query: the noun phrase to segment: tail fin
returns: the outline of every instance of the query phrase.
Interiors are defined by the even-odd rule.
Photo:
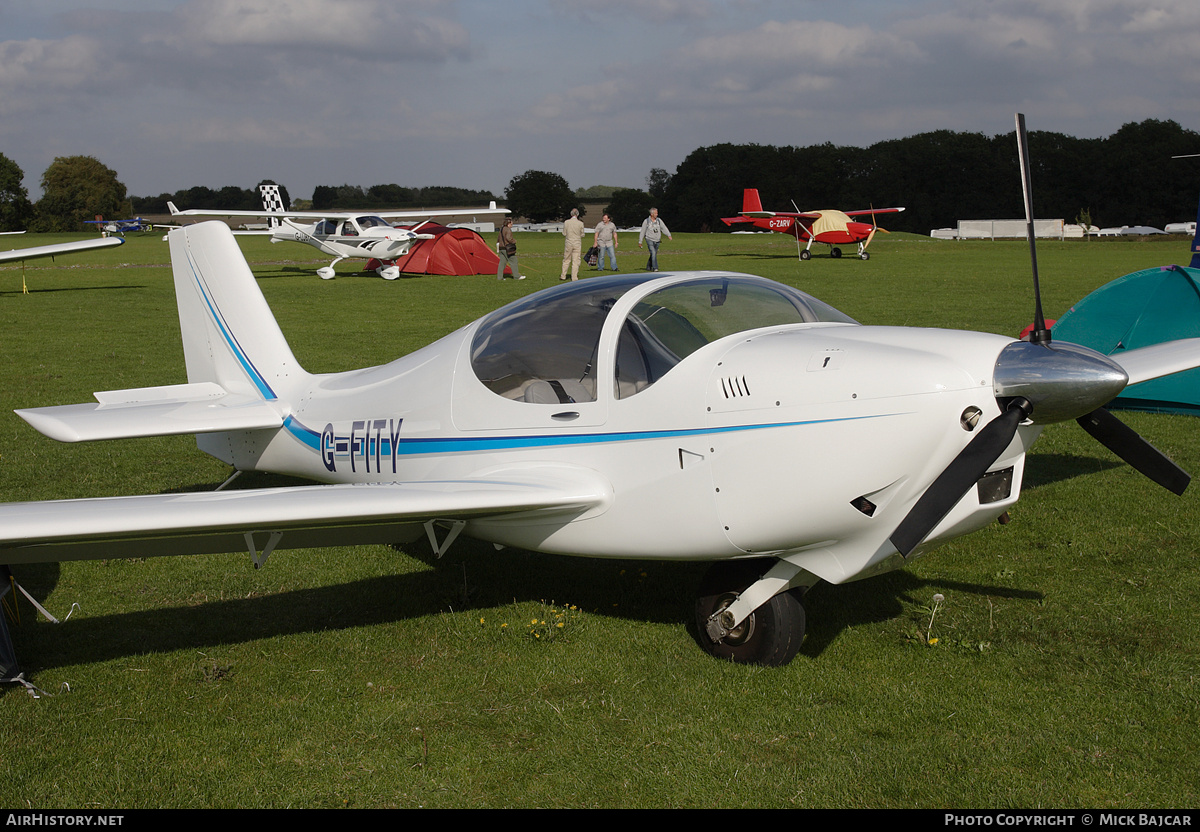
[[[279,399],[281,389],[299,381],[307,375],[297,363],[227,224],[212,221],[175,229],[168,234],[188,379],[190,383],[213,382],[232,394],[265,400]]]
[[[273,213],[282,213],[285,209],[282,200],[282,196],[279,185],[275,184],[263,184],[259,186],[264,210]],[[272,216],[268,218],[268,227],[274,229],[280,226],[280,217]]]
[[[177,207],[172,201],[168,201],[167,206],[171,215],[177,215],[181,213],[181,212]]]
[[[763,210],[760,199],[758,189],[744,189],[743,206],[742,212],[746,214],[753,213],[761,213]]]

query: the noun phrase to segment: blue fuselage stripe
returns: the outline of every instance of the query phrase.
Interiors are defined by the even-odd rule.
[[[527,448],[542,448],[663,439],[675,439],[758,430],[855,421],[878,418],[896,414],[874,414],[876,415],[787,422],[673,430],[523,435],[466,437],[418,437],[398,439],[394,453],[398,456],[481,452]],[[302,443],[316,451],[321,451],[321,433],[307,428],[289,415],[284,422],[285,429]],[[382,454],[392,456],[391,440],[385,435],[380,438]]]
[[[212,319],[220,332],[230,350],[245,372],[264,398],[273,400],[278,397],[250,361],[225,324],[222,316],[209,294],[189,252],[188,261],[193,273],[194,279]]]

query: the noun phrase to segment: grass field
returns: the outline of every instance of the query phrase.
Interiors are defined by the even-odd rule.
[[[13,637],[26,674],[51,695],[36,700],[14,685],[0,691],[0,805],[8,808],[265,807],[683,807],[1179,808],[1200,805],[1200,601],[1200,489],[1177,499],[1134,472],[1069,423],[1049,428],[1030,456],[1025,490],[1011,522],[960,539],[899,572],[845,586],[818,585],[807,597],[809,631],[800,655],[785,668],[767,669],[715,662],[695,644],[687,628],[702,564],[574,560],[460,541],[438,562],[425,544],[276,552],[261,571],[244,555],[106,561],[18,568],[17,577],[60,619],[79,605],[61,626],[38,620],[23,599]],[[183,437],[66,446],[41,437],[11,412],[13,408],[89,401],[93,391],[185,382],[166,243],[150,234],[111,251],[46,261],[20,266],[0,267],[0,497],[10,501],[210,488],[229,472]],[[866,323],[965,328],[1015,334],[1033,317],[1027,243],[939,241],[900,233],[876,238],[870,262],[821,256],[800,264],[790,237],[680,234],[660,251],[663,269],[723,269],[760,274],[801,287]],[[526,282],[428,276],[387,282],[342,263],[337,281],[319,281],[312,249],[245,238],[242,246],[302,365],[323,372],[381,363],[417,348],[524,293],[557,284],[562,237],[526,234],[518,237]],[[1107,281],[1141,268],[1188,261],[1186,240],[1040,242],[1045,312],[1052,318]],[[1200,422],[1186,417],[1123,413],[1122,418],[1192,472],[1200,472]],[[620,264],[628,272],[644,260],[627,234]]]

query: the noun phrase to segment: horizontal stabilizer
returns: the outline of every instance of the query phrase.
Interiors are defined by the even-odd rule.
[[[232,395],[213,382],[198,383],[101,392],[94,394],[98,403],[24,409],[14,411],[39,432],[60,442],[74,442],[243,430],[280,428],[284,421],[277,407],[260,399]]]
[[[1120,365],[1129,377],[1129,385],[1135,384],[1190,369],[1200,366],[1200,338],[1190,338],[1164,342],[1132,350],[1113,352],[1109,357]]]
[[[474,520],[534,511],[563,516],[563,522],[609,500],[612,487],[594,472],[561,466],[496,473],[481,479],[403,483],[342,484],[0,504],[0,563],[14,564],[97,558],[138,557],[244,551],[270,543],[271,548],[286,548],[396,542],[415,524],[434,519]]]

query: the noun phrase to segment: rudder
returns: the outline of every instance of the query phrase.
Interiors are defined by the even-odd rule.
[[[189,383],[215,382],[228,392],[266,400],[281,398],[281,389],[307,375],[298,364],[227,224],[211,221],[170,231],[169,238],[179,316]]]

